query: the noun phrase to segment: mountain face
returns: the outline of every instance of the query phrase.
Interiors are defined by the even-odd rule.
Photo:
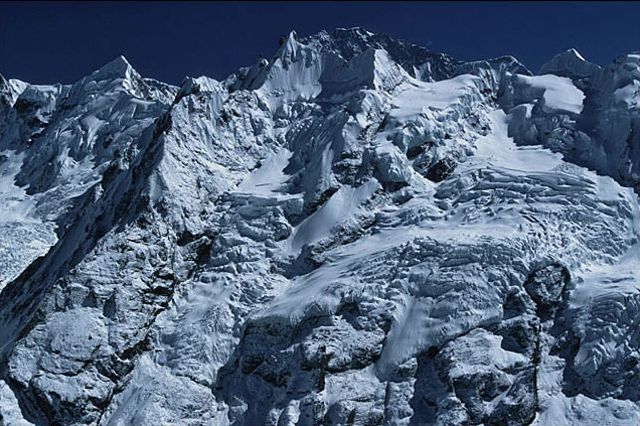
[[[143,77],[121,56],[73,85],[34,85],[0,77],[0,424],[120,425],[135,424],[288,425],[636,425],[640,423],[640,53],[627,54],[605,67],[589,63],[574,49],[555,56],[535,76],[512,56],[468,63],[356,27],[299,38],[294,32],[282,38],[275,54],[219,82],[206,77],[186,78],[179,88]]]

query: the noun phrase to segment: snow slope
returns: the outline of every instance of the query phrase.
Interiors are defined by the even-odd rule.
[[[625,55],[606,68],[588,63],[575,49],[559,54],[534,76],[512,56],[468,63],[356,27],[302,38],[291,32],[273,54],[219,82],[206,77],[186,78],[180,88],[142,77],[122,56],[72,85],[37,86],[0,78],[0,372],[0,424],[12,424],[411,425],[639,424],[640,218],[638,175],[637,54]]]

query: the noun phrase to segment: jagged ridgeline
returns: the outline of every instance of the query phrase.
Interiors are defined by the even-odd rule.
[[[575,49],[558,54],[535,75],[513,57],[468,62],[357,28],[300,37],[293,33],[282,38],[275,54],[220,81],[204,77],[185,79],[180,88],[140,76],[122,56],[74,84],[36,85],[0,77],[0,424],[105,425],[209,424],[214,425],[636,425],[640,423],[640,247],[640,173],[640,53],[626,54],[605,67],[587,62]]]

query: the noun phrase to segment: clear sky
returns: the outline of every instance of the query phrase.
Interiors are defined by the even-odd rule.
[[[73,82],[120,54],[124,55],[141,74],[178,85],[185,75],[195,76],[204,75],[222,79],[240,67],[254,63],[260,54],[269,56],[277,50],[279,36],[294,28],[300,35],[308,35],[323,29],[358,26],[419,44],[464,60],[488,58],[508,54],[513,55],[535,72],[547,60],[559,51],[575,46],[588,60],[605,64],[621,54],[640,49],[640,2],[351,2],[134,2],[129,3],[111,2],[0,2],[0,73],[9,78],[18,78],[34,83]]]

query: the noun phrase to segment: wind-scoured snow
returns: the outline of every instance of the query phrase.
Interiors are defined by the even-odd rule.
[[[572,113],[578,114],[582,111],[584,95],[582,91],[575,87],[569,78],[548,74],[549,75],[531,76],[526,76],[522,75],[517,77],[525,84],[535,89],[540,89],[544,91],[543,98],[545,103],[544,105],[547,109],[565,111]]]
[[[421,113],[424,109],[428,110],[432,108],[438,110],[445,109],[453,104],[465,95],[473,95],[477,90],[477,85],[473,82],[479,79],[477,76],[469,75],[461,75],[448,80],[430,83],[426,83],[417,81],[414,82],[415,88],[409,87],[405,89],[400,89],[398,95],[394,99],[394,104],[398,109],[392,112],[393,116],[399,118],[411,116]]]
[[[269,196],[275,194],[284,192],[286,181],[289,177],[284,171],[287,166],[293,153],[284,148],[279,151],[267,157],[261,165],[250,175],[238,185],[237,192],[243,192]]]
[[[290,242],[292,251],[297,254],[304,244],[313,244],[326,237],[330,236],[334,227],[346,219],[350,219],[356,214],[357,210],[363,202],[369,199],[379,186],[377,182],[372,180],[365,183],[357,188],[345,186],[340,188],[322,207],[313,214],[307,218],[298,226],[293,229]]]

